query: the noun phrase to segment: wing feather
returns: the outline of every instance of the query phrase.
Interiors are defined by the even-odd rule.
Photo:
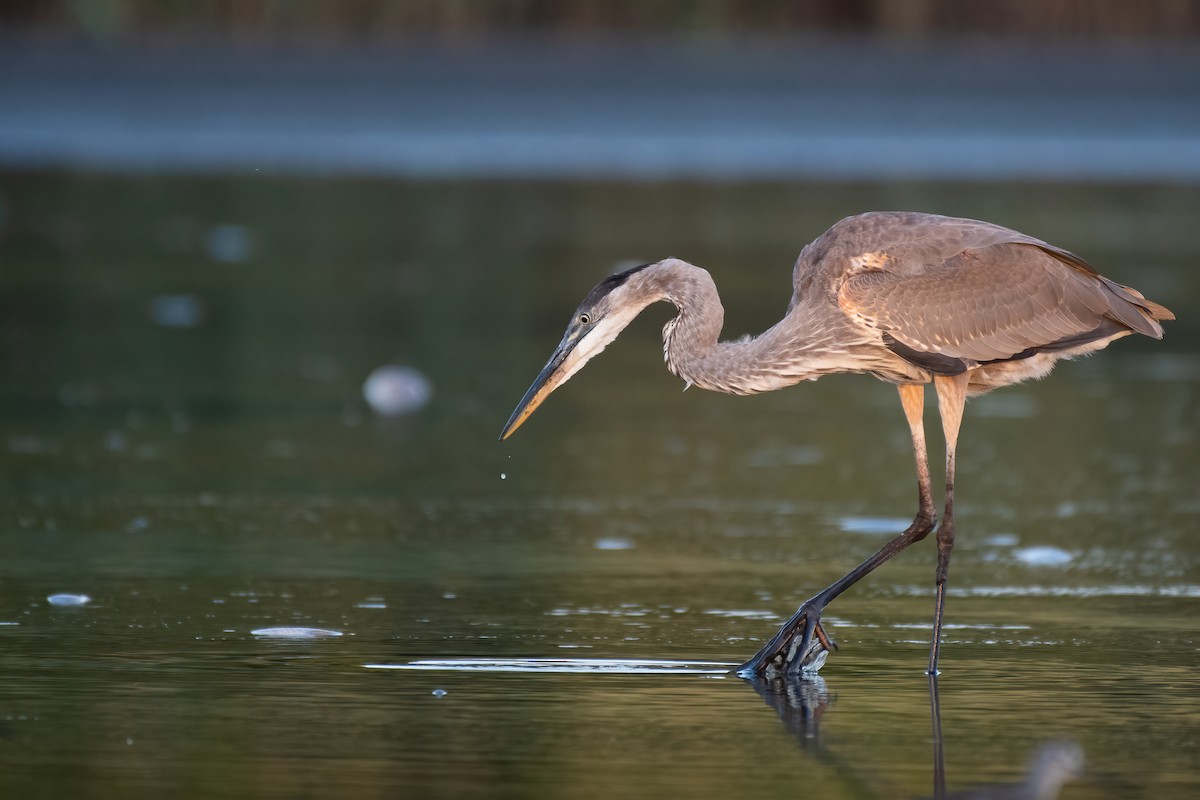
[[[1159,338],[1163,333],[1156,320],[1168,311],[1120,285],[1109,281],[1075,255],[1018,234],[1012,239],[959,250],[938,261],[918,257],[931,255],[930,249],[910,247],[899,257],[893,252],[881,267],[849,274],[838,289],[838,302],[846,314],[883,333],[909,350],[979,363],[1023,357],[1066,340],[1086,342],[1089,336],[1111,335],[1124,329]]]

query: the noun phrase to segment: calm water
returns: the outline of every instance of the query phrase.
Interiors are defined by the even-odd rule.
[[[483,184],[9,175],[0,178],[0,653],[0,762],[13,797],[449,797],[921,797],[934,793],[934,747],[926,659],[934,548],[918,546],[837,601],[826,620],[841,645],[822,672],[824,684],[758,688],[719,671],[751,654],[795,605],[873,551],[914,511],[909,442],[893,389],[865,377],[840,377],[752,399],[687,392],[662,367],[658,331],[670,311],[654,308],[504,445],[494,439],[585,290],[623,261],[677,255],[709,267],[726,299],[729,336],[768,327],[787,305],[790,265],[799,247],[844,214],[871,208],[914,208],[995,219],[1070,248],[1179,313],[1164,342],[1124,341],[1043,381],[972,402],[960,442],[960,514],[940,694],[946,784],[951,790],[1022,781],[1031,756],[1050,741],[1076,742],[1087,763],[1061,796],[1187,798],[1200,794],[1200,463],[1199,190],[1011,185]],[[431,404],[409,417],[378,419],[362,401],[362,380],[389,361],[419,368],[433,383]],[[298,640],[250,633],[273,627],[326,629],[343,635]],[[51,605],[54,593],[87,594],[86,605]]]

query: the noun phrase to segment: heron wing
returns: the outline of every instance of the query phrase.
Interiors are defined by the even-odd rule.
[[[1021,358],[1044,350],[1062,350],[1130,330],[1161,339],[1162,328],[1154,319],[1167,310],[1144,299],[1140,294],[1103,277],[1076,255],[1023,236],[1017,240],[961,250],[935,263],[914,263],[911,258],[888,258],[848,275],[838,291],[838,303],[848,316],[883,333],[887,343],[902,356],[927,354],[934,371],[960,371],[975,363]]]

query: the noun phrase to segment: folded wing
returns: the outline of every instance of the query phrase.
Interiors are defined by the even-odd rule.
[[[965,249],[935,264],[902,263],[887,257],[845,279],[837,295],[842,310],[850,317],[883,333],[886,344],[902,357],[938,372],[957,373],[976,364],[1024,358],[1039,352],[1064,351],[1132,331],[1159,339],[1163,332],[1158,320],[1173,319],[1171,312],[1131,289],[1109,280],[1073,254],[1035,241],[999,242],[975,249]]]

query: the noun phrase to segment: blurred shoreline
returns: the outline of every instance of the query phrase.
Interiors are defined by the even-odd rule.
[[[607,0],[600,2],[547,3],[542,0],[473,0],[469,3],[444,0],[355,0],[343,3],[246,1],[237,3],[151,2],[144,0],[26,0],[0,8],[0,26],[27,31],[57,31],[115,43],[162,33],[197,33],[234,40],[293,41],[317,35],[350,43],[377,42],[407,36],[457,41],[532,31],[549,37],[588,33],[726,37],[765,32],[789,34],[870,34],[897,40],[918,40],[967,35],[1041,40],[1183,40],[1200,35],[1200,10],[1189,0],[1090,0],[1004,0],[998,3],[964,3],[959,0],[813,0],[801,3],[764,3],[753,0]]]
[[[965,39],[918,43],[859,37],[808,38],[502,37],[452,45],[416,40],[384,46],[237,47],[225,42],[149,40],[117,48],[43,35],[0,38],[0,169],[85,169],[117,172],[334,174],[432,178],[511,178],[630,179],[1011,180],[1200,183],[1200,50],[1184,45],[1058,43]]]

